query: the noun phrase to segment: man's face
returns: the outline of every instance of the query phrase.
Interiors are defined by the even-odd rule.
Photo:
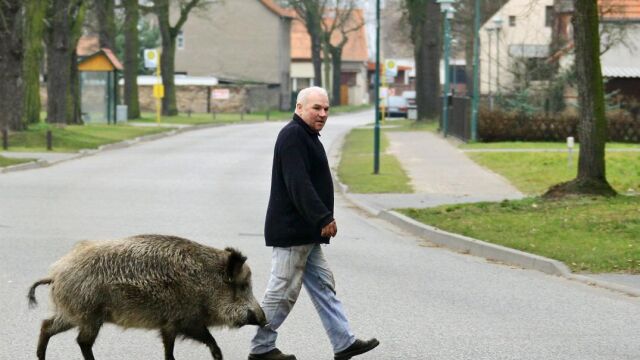
[[[304,104],[296,104],[297,113],[311,128],[318,132],[322,130],[328,118],[329,106],[329,100],[322,92],[312,92],[306,96]]]

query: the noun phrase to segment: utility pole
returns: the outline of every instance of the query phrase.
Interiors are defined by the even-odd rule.
[[[375,83],[375,114],[374,137],[374,174],[379,174],[380,160],[379,162],[380,152],[380,77],[380,0],[376,0],[376,60]]]
[[[475,0],[475,9],[474,32],[473,59],[473,91],[472,102],[471,125],[471,141],[477,141],[478,116],[479,98],[479,33],[481,17],[481,13],[480,0]]]

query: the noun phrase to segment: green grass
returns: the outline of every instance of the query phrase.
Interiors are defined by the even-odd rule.
[[[373,129],[355,129],[347,135],[343,149],[338,171],[338,176],[343,183],[349,186],[349,191],[355,193],[411,193],[413,190],[410,184],[410,180],[402,168],[399,162],[394,156],[384,153],[388,143],[387,139],[383,135],[381,141],[380,174],[373,174]]]
[[[399,120],[395,119],[390,120],[388,119],[383,122],[383,125],[391,126],[384,131],[424,131],[437,132],[439,126],[438,121],[424,121],[418,122],[414,120],[402,119]]]
[[[461,144],[459,147],[463,149],[563,149],[567,150],[566,142],[524,142],[516,141],[514,142],[502,142],[484,143],[478,142]],[[640,149],[640,144],[624,143],[606,143],[606,149],[625,149],[629,148],[634,149]],[[578,151],[579,147],[579,143],[575,143],[574,151]]]
[[[162,116],[160,122],[170,124],[187,124],[191,125],[206,124],[226,124],[242,122],[252,122],[267,121],[267,111],[259,111],[242,115],[238,112],[232,113],[216,113],[214,119],[214,115],[210,113],[192,113],[190,116],[186,113],[181,113],[177,116]],[[370,105],[347,105],[343,106],[338,106],[330,108],[330,114],[338,114],[365,110],[370,108]],[[292,116],[292,112],[288,111],[269,111],[269,121],[276,121],[289,120]],[[156,113],[144,112],[141,119],[131,121],[136,121],[150,123],[156,122]]]
[[[33,161],[35,159],[31,159],[19,158],[21,159],[13,158],[9,158],[1,156],[0,157],[0,167],[5,167]]]
[[[137,127],[125,125],[70,125],[62,127],[58,127],[45,124],[31,125],[28,130],[10,134],[9,139],[9,151],[33,152],[46,151],[46,132],[49,128],[52,132],[53,142],[53,151],[58,152],[73,152],[83,149],[93,149],[103,145],[137,137],[139,136],[157,133],[170,130],[170,128],[152,127]]]
[[[461,205],[445,206],[429,209],[402,209],[401,212],[419,221],[445,230],[527,252],[559,260],[568,265],[573,271],[599,273],[600,272],[619,272],[640,274],[640,196],[618,196],[613,198],[591,198],[577,197],[556,201],[544,201],[533,198],[516,201],[506,201],[499,203],[481,203]]]
[[[568,166],[567,153],[549,153],[545,152],[531,153],[518,153],[498,152],[496,153],[467,153],[473,160],[486,167],[502,175],[523,192],[529,194],[542,194],[552,185],[573,179],[577,173],[577,166],[578,154],[574,151],[571,168]],[[606,157],[606,169],[608,182],[620,193],[632,192],[640,193],[640,152],[607,152]]]

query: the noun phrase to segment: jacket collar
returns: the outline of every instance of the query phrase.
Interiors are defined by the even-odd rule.
[[[320,136],[320,133],[311,128],[301,117],[294,113],[293,116],[293,121],[297,122],[300,125],[310,134],[313,135]]]

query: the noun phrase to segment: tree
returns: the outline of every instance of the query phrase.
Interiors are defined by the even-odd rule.
[[[24,40],[25,49],[23,69],[24,83],[24,108],[23,123],[30,124],[38,123],[40,119],[41,104],[40,97],[40,69],[43,58],[43,39],[46,9],[48,0],[26,0],[24,4],[25,19]]]
[[[23,110],[23,93],[24,89],[23,85],[24,81],[22,75],[24,50],[23,47],[23,5],[21,0],[4,0],[0,2],[0,110],[0,125],[2,129],[17,130],[24,130],[24,123],[22,122]]]
[[[353,32],[358,31],[364,24],[363,18],[355,16],[356,0],[336,0],[335,4],[335,8],[331,10],[332,15],[322,22],[322,26],[324,46],[326,48],[331,60],[332,80],[332,102],[335,104],[340,104],[341,69],[342,61],[342,52],[344,47],[348,41],[348,35]],[[334,36],[336,30],[340,33]],[[324,69],[329,69],[326,65]]]
[[[322,38],[322,20],[327,4],[327,0],[289,0],[288,3],[296,12],[299,18],[304,24],[311,39],[311,54],[314,73],[314,86],[322,86],[322,59],[321,55],[323,39]]]
[[[127,115],[128,119],[135,119],[140,117],[140,111],[138,93],[137,78],[140,61],[139,60],[140,48],[138,36],[139,35],[138,28],[139,17],[138,0],[123,0],[125,18],[123,27],[124,37],[124,99],[127,106]]]
[[[417,112],[419,122],[438,116],[441,104],[439,97],[440,79],[439,70],[442,47],[441,15],[439,5],[432,0],[405,0],[406,11],[411,29],[411,39],[414,46],[414,56],[416,75],[415,79]]]
[[[176,39],[182,27],[186,22],[191,11],[196,8],[203,8],[212,3],[212,1],[198,0],[175,0],[175,4],[179,7],[180,15],[176,23],[172,26],[170,22],[170,16],[171,0],[155,0],[152,7],[140,7],[156,14],[160,31],[162,47],[162,52],[160,57],[161,73],[162,80],[165,92],[162,101],[162,114],[169,116],[178,115],[176,100],[174,78]]]
[[[617,195],[606,179],[605,164],[606,122],[605,113],[604,88],[601,71],[598,8],[597,0],[574,0],[573,32],[575,47],[575,65],[579,104],[580,120],[578,131],[580,146],[577,176],[574,180],[556,185],[549,189],[545,195],[549,197],[560,196],[566,194],[593,194],[609,196]]]
[[[100,47],[103,48],[115,49],[115,38],[116,34],[115,17],[115,7],[114,0],[93,0],[93,9],[97,22],[98,28],[97,30],[99,38]]]
[[[80,35],[86,7],[84,0],[51,0],[48,17],[48,26],[46,39],[47,45],[47,91],[48,95],[47,110],[47,122],[56,124],[81,123],[79,93],[79,84],[77,74],[77,58],[75,49]]]

